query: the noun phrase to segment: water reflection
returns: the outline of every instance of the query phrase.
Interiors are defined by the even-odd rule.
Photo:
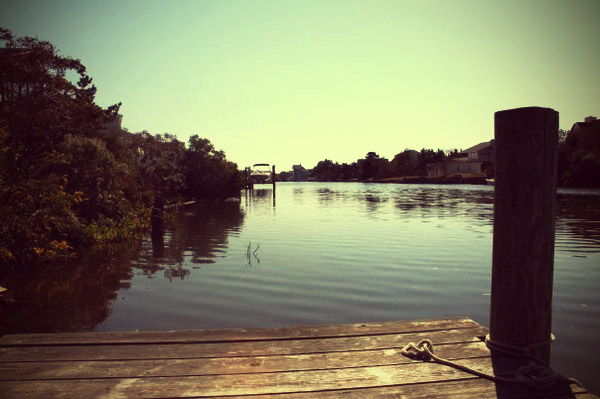
[[[494,196],[493,188],[485,186],[462,186],[455,188],[451,186],[401,185],[370,185],[340,184],[332,183],[326,186],[318,186],[313,189],[319,205],[324,207],[339,206],[338,201],[350,206],[362,203],[368,215],[387,211],[387,203],[392,203],[395,209],[404,217],[417,217],[421,218],[466,216],[485,221],[487,225],[492,225]],[[302,192],[294,190],[294,202],[300,202]],[[309,193],[304,192],[305,196]]]
[[[137,256],[140,246],[127,243],[99,252],[91,252],[77,264],[60,265],[32,270],[17,275],[5,276],[0,281],[13,294],[11,302],[0,303],[0,334],[18,333],[77,331],[92,330],[110,315],[110,303],[117,298],[118,291],[129,288],[133,276],[129,261]]]
[[[276,205],[276,194],[275,190],[271,189],[259,188],[251,189],[244,190],[244,201],[246,208],[251,207],[268,208],[272,206],[274,208]],[[269,199],[272,199],[272,203],[269,203]]]
[[[439,217],[447,217],[461,215],[473,217],[477,219],[483,220],[491,224],[493,217],[493,208],[494,196],[492,190],[484,187],[470,190],[464,190],[441,187],[425,187],[421,186],[408,190],[399,191],[395,200],[395,206],[403,213],[408,214],[413,212],[419,210],[424,217],[432,216]]]
[[[191,269],[197,269],[206,264],[215,263],[216,259],[223,256],[227,249],[228,236],[239,232],[242,224],[244,216],[237,201],[203,201],[179,215],[173,226],[168,226],[164,238],[145,242],[139,258],[134,262],[134,266],[142,271],[146,276],[153,276],[159,271],[164,271],[164,276],[171,281],[175,278],[184,279],[190,276],[191,270],[185,266],[193,265]]]
[[[182,264],[181,264],[174,266],[170,266],[165,270],[164,271],[164,277],[168,279],[168,280],[172,282],[174,278],[175,279],[179,279],[183,280],[191,275],[191,271],[190,270],[183,267]]]
[[[155,258],[160,258],[164,257],[165,250],[164,241],[164,236],[162,233],[161,235],[154,237],[152,237],[152,256]]]
[[[594,195],[559,195],[557,202],[557,227],[556,248],[565,251],[583,253],[595,253],[600,252],[600,207],[597,206],[600,201],[600,196]]]
[[[327,205],[327,202],[333,200],[335,192],[331,190],[328,188],[317,188],[316,191],[318,198],[319,202],[323,204]]]
[[[230,273],[226,283],[237,281],[237,289],[244,293],[242,280],[261,285],[264,278],[265,285],[248,291],[259,292],[267,298],[273,287],[287,292],[303,282],[303,270],[325,262],[328,268],[315,269],[321,273],[330,270],[337,285],[340,275],[361,275],[369,271],[361,264],[378,265],[385,271],[413,267],[419,270],[438,261],[427,258],[433,244],[442,248],[449,258],[461,264],[474,253],[480,253],[490,242],[494,195],[492,187],[340,184],[300,184],[278,185],[280,207],[276,218],[271,217],[273,192],[272,187],[245,191],[241,197],[249,216],[244,215],[240,202],[204,202],[182,212],[161,238],[153,240],[149,237],[136,244],[127,244],[103,253],[90,253],[80,264],[29,271],[11,282],[0,278],[0,284],[17,292],[12,303],[0,303],[0,332],[43,332],[92,330],[109,316],[115,299],[125,302],[118,293],[130,290],[132,278],[140,275],[173,288],[179,282],[178,289],[194,289],[200,280],[218,291],[226,282],[221,276]],[[600,253],[600,217],[599,196],[579,195],[558,195],[556,249],[572,259]],[[260,265],[261,275],[240,274],[240,263],[253,269]],[[209,274],[198,271],[218,262],[218,275],[209,280]],[[429,230],[420,222],[433,221],[451,234]],[[233,260],[220,262],[235,243],[239,256]],[[319,292],[317,283],[312,280],[298,292],[315,287],[314,295],[336,291],[328,289]],[[163,303],[170,294],[156,289],[156,298]],[[384,274],[374,293],[391,277]],[[357,289],[364,289],[364,277],[357,278]],[[340,289],[340,293],[353,287],[350,281]],[[477,259],[478,267],[484,264],[487,259]],[[397,291],[400,283],[396,282],[390,290]],[[400,226],[399,220],[414,222]],[[396,251],[388,251],[392,241]],[[367,244],[363,244],[368,237],[375,237]],[[289,274],[300,273],[291,278],[282,271]],[[277,301],[264,299],[269,305]],[[422,271],[412,276],[425,276]],[[293,315],[288,309],[281,313]],[[323,310],[316,305],[314,312]]]
[[[366,209],[369,214],[375,213],[380,207],[384,203],[388,201],[388,196],[380,192],[368,190],[364,195],[359,196],[364,202],[366,206]]]
[[[170,281],[188,279],[193,270],[206,263],[214,263],[217,258],[224,256],[227,249],[229,235],[239,233],[244,217],[239,202],[212,201],[199,203],[195,208],[187,209],[178,216],[174,224],[167,226],[165,236],[153,239],[148,238],[138,243],[126,243],[112,247],[101,252],[90,252],[77,264],[58,265],[28,271],[15,276],[0,276],[0,285],[6,287],[13,294],[10,302],[0,302],[0,334],[73,331],[92,331],[110,315],[112,304],[120,291],[129,290],[135,269],[152,278],[159,276]]]

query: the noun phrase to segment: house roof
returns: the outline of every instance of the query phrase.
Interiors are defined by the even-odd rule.
[[[491,140],[491,141],[480,143],[467,149],[462,151],[461,153],[465,153],[478,152],[487,148],[493,145],[494,141],[495,140]]]
[[[600,120],[596,119],[591,119],[591,117],[587,117],[585,122],[575,122],[571,129],[572,131],[576,131],[582,129],[596,129],[600,127]]]
[[[293,170],[305,170],[305,169],[301,164],[299,165],[293,165]]]

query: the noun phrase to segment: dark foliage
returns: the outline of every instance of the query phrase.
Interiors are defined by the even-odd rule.
[[[149,207],[157,197],[173,201],[187,194],[197,197],[234,195],[241,185],[237,165],[227,161],[222,151],[215,151],[209,141],[193,135],[188,149],[174,136],[167,134],[153,136],[147,132],[132,134],[118,128],[110,127],[118,116],[119,103],[104,109],[94,103],[96,89],[84,66],[79,60],[59,55],[51,43],[34,38],[15,38],[9,30],[0,28],[0,87],[0,273],[17,266],[34,265],[76,256],[80,247],[138,237],[148,226]]]
[[[573,129],[567,132],[563,131],[559,132],[559,137],[565,138],[559,142],[558,166],[558,180],[559,185],[582,187],[600,187],[600,121],[595,120],[594,122],[586,124],[583,128]]]

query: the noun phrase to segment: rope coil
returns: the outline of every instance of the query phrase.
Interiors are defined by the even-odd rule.
[[[561,375],[556,373],[544,362],[540,359],[528,353],[530,347],[540,345],[543,343],[537,343],[524,348],[515,347],[511,345],[505,344],[505,346],[509,346],[511,350],[498,349],[502,345],[496,342],[487,346],[492,350],[496,350],[514,356],[515,354],[528,357],[534,360],[519,368],[515,373],[515,378],[493,376],[459,364],[443,358],[439,357],[433,353],[433,344],[431,340],[427,339],[423,339],[416,344],[414,342],[410,342],[399,351],[402,355],[411,359],[437,363],[446,365],[491,381],[511,384],[524,385],[535,389],[544,390],[549,389],[557,383],[575,383],[583,388],[581,384],[575,379],[569,379]],[[489,334],[486,338],[486,345],[488,343]]]

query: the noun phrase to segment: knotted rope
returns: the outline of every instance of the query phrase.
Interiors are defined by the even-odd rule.
[[[488,344],[486,339],[486,343],[491,350],[496,350],[513,355],[515,355],[517,351],[519,355],[524,355],[535,360],[522,367],[519,368],[515,374],[515,378],[493,376],[440,357],[433,353],[433,344],[431,340],[427,339],[423,339],[416,344],[411,342],[401,349],[400,353],[404,356],[414,360],[421,360],[427,362],[434,362],[452,367],[488,380],[495,382],[524,385],[541,390],[549,389],[556,383],[575,383],[582,386],[577,380],[567,378],[554,372],[547,364],[540,359],[527,353],[529,348],[524,349],[517,347],[510,348],[510,352],[497,348],[501,346],[497,343]]]

